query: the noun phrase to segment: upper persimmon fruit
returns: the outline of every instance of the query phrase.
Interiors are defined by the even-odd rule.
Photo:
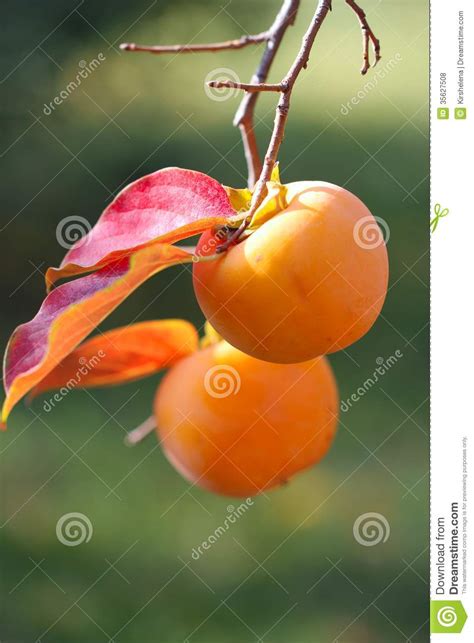
[[[330,365],[324,356],[298,364],[275,364],[253,358],[223,341],[219,341],[186,357],[173,366],[164,377],[157,391],[154,406],[158,436],[165,454],[173,466],[189,481],[211,491],[230,496],[249,497],[288,481],[293,475],[313,465],[325,455],[331,444],[337,427],[338,405],[337,387]]]
[[[256,358],[279,363],[295,363],[343,349],[359,339],[372,327],[380,312],[387,292],[388,274],[388,261],[384,238],[376,220],[361,200],[344,188],[326,182],[298,182],[283,186],[285,196],[279,210],[242,241],[231,247],[216,260],[196,263],[193,268],[193,282],[197,299],[206,317],[221,336],[232,345]],[[201,237],[196,252],[202,256],[213,254],[221,242],[217,231],[205,231]]]

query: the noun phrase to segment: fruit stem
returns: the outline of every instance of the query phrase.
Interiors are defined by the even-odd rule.
[[[124,443],[128,446],[134,446],[140,442],[152,432],[153,432],[156,427],[156,424],[154,416],[151,416],[136,428],[129,432],[124,439]]]
[[[249,225],[251,221],[251,217],[246,217],[242,222],[239,227],[232,232],[228,237],[225,242],[220,245],[216,248],[216,254],[219,255],[228,250],[229,247],[236,244]]]

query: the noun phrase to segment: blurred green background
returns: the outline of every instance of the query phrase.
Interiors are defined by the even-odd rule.
[[[383,57],[378,67],[361,78],[361,36],[356,18],[342,0],[333,0],[333,11],[322,28],[309,65],[297,84],[280,159],[283,180],[324,179],[352,189],[389,226],[390,287],[383,314],[371,332],[347,351],[331,357],[344,401],[372,375],[379,362],[400,351],[404,355],[342,418],[335,444],[325,461],[280,490],[255,499],[252,507],[196,562],[191,551],[223,524],[229,507],[240,503],[190,487],[166,462],[153,436],[132,450],[122,446],[123,433],[148,417],[158,377],[118,388],[71,393],[46,415],[40,399],[13,412],[8,432],[1,435],[1,640],[7,642],[82,643],[155,641],[305,643],[428,642],[428,246],[429,147],[428,142],[428,1],[363,0],[371,24],[381,39]],[[165,43],[221,40],[266,29],[280,5],[278,0],[205,0],[77,2],[11,0],[4,3],[2,70],[2,277],[1,338],[3,347],[14,326],[33,317],[44,295],[41,272],[59,262],[65,250],[56,243],[56,227],[65,216],[85,217],[92,225],[115,193],[130,180],[170,164],[200,170],[231,186],[244,186],[246,171],[238,132],[230,124],[240,96],[231,93],[216,101],[204,91],[204,80],[214,69],[225,68],[246,82],[263,51],[260,46],[235,52],[163,57],[120,52],[119,42]],[[193,296],[189,270],[175,267],[153,278],[108,319],[104,329],[139,319],[184,317],[201,326],[203,320]],[[287,34],[270,78],[277,81],[292,61],[315,3],[303,0],[296,24]],[[94,527],[90,541],[73,548],[63,545],[56,536],[56,522],[70,511],[85,514]],[[353,525],[360,515],[379,512],[389,524],[385,542],[365,547],[354,538]],[[48,116],[43,108],[100,52],[106,60]],[[257,114],[259,140],[263,149],[271,130],[275,97],[262,95]],[[354,96],[359,98],[349,111],[343,108]]]

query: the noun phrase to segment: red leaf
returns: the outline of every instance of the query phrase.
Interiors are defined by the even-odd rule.
[[[61,285],[47,296],[35,318],[17,328],[11,336],[6,352],[4,363],[4,384],[7,395],[2,412],[2,421],[5,422],[14,405],[56,367],[59,362],[75,349],[80,342],[132,292],[148,278],[168,266],[191,261],[193,256],[178,247],[163,244],[156,244],[137,251],[133,256],[109,264],[97,272]]]
[[[91,271],[124,257],[152,242],[174,243],[181,239],[200,233],[214,226],[225,224],[227,218],[235,214],[225,190],[221,184],[203,173],[177,168],[167,168],[143,177],[124,188],[105,210],[92,230],[78,241],[67,253],[59,268],[50,268],[45,275],[48,288],[59,279]]]
[[[31,398],[45,391],[64,387],[68,389],[101,386],[124,383],[149,375],[170,366],[198,348],[198,334],[193,325],[185,320],[175,319],[141,322],[100,334],[83,343],[58,364],[43,380],[32,389]]]

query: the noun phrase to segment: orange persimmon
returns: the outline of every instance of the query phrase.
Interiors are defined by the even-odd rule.
[[[276,364],[256,359],[240,351],[223,340],[181,359],[165,376],[157,392],[154,405],[158,436],[168,460],[189,481],[214,492],[232,496],[248,497],[288,481],[293,475],[315,464],[326,454],[332,442],[337,425],[338,403],[337,387],[330,365],[324,356],[296,364]]]
[[[379,315],[386,295],[388,278],[388,259],[383,235],[375,219],[365,205],[354,195],[343,188],[325,182],[299,182],[284,186],[285,196],[281,210],[216,260],[196,263],[193,268],[194,289],[202,311],[220,335],[233,346],[257,358],[277,363],[295,363],[343,349],[359,339],[369,330]],[[198,255],[212,255],[220,242],[215,232],[207,231],[202,235],[197,250]]]

